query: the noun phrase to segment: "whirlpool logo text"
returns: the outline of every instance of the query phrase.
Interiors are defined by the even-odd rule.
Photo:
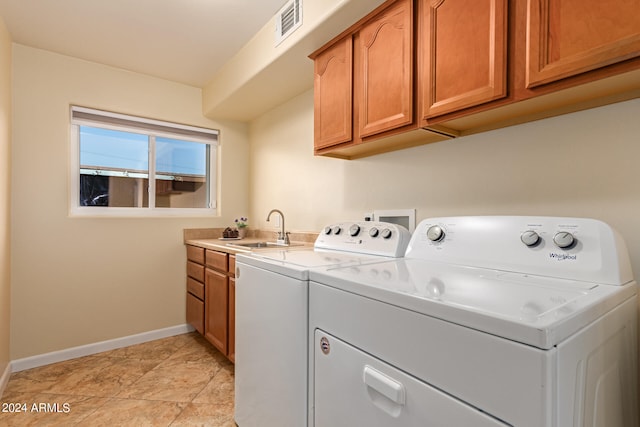
[[[549,256],[550,258],[555,259],[559,261],[566,261],[564,260],[574,261],[577,259],[577,255],[566,254],[560,253],[550,253]]]

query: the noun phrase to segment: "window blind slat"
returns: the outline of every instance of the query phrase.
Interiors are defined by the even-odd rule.
[[[179,137],[196,138],[214,142],[218,142],[218,131],[216,130],[195,127],[154,120],[149,120],[118,114],[105,112],[78,107],[72,107],[72,124],[86,125],[97,124],[113,126],[119,128],[131,130],[144,130]]]

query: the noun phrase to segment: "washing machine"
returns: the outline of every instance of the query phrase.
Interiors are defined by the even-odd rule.
[[[321,231],[312,248],[304,249],[299,247],[260,251],[249,254],[238,254],[236,260],[236,299],[235,420],[239,427],[303,427],[307,424],[308,356],[308,276],[310,270],[320,270],[335,266],[354,266],[404,256],[411,235],[403,226],[382,222],[343,222],[327,226]]]
[[[420,426],[470,426],[567,427],[571,426],[638,427],[637,289],[623,239],[608,224],[592,219],[543,217],[490,217],[438,217],[422,221],[414,232],[404,258],[364,265],[341,266],[310,272],[309,297],[309,425],[317,427],[363,426],[374,427]]]

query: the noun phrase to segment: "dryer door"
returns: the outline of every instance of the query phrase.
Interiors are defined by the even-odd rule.
[[[507,425],[436,389],[421,381],[318,329],[315,332],[314,368],[315,410],[314,419],[316,427],[365,426],[369,427],[444,426],[459,426],[491,427]]]

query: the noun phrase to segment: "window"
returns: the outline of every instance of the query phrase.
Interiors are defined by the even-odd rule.
[[[74,106],[71,110],[72,167],[71,180],[71,214],[88,215],[102,214],[111,215],[120,213],[125,215],[208,214],[215,212],[216,204],[216,159],[218,140],[218,131],[129,116]]]

